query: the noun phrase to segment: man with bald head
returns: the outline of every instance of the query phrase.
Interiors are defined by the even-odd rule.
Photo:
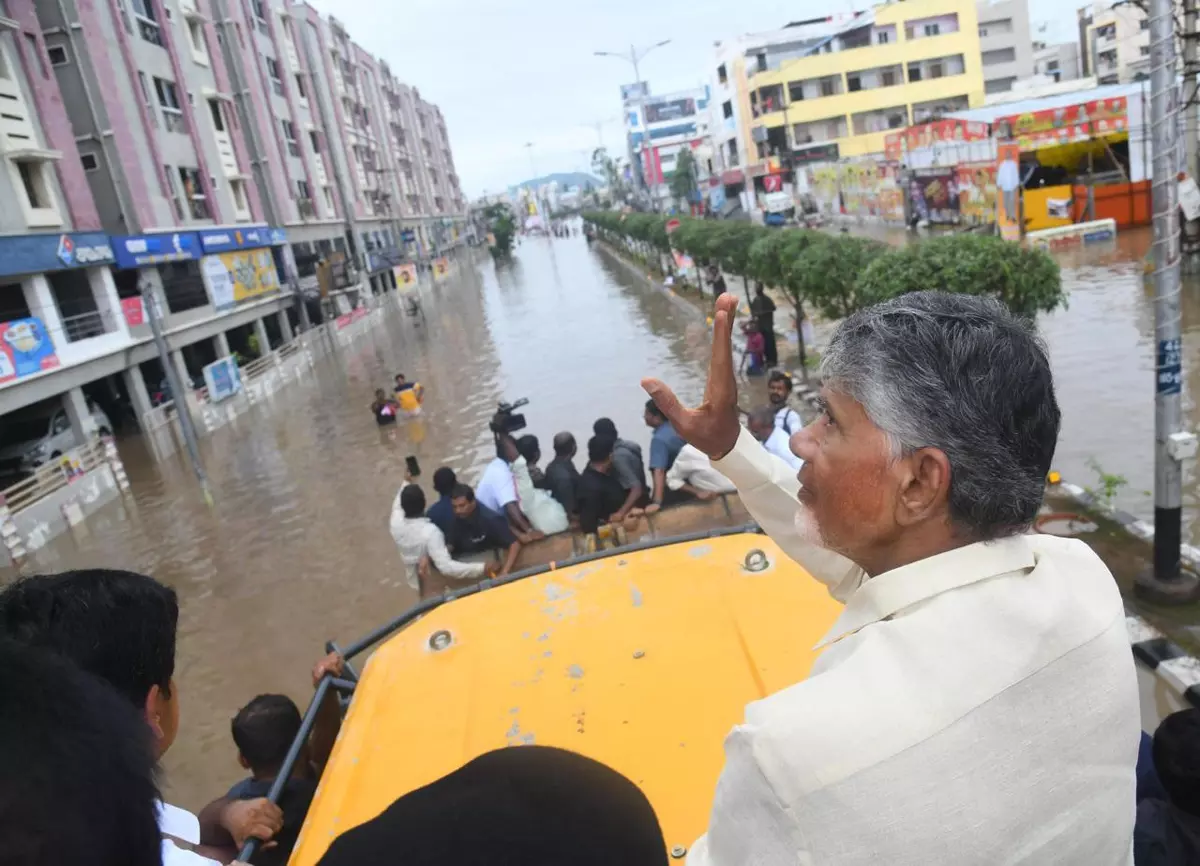
[[[686,409],[663,382],[643,383],[677,432],[735,484],[746,507],[775,542],[845,605],[807,679],[746,706],[745,721],[730,732],[707,832],[688,851],[689,866],[748,866],[752,864],[1092,866],[1131,866],[1135,805],[1135,768],[1140,732],[1138,692],[1120,592],[1103,562],[1083,541],[1029,533],[1043,497],[1061,422],[1046,348],[1029,322],[989,298],[920,291],[861,310],[840,324],[822,357],[822,414],[791,437],[791,451],[805,462],[798,474],[739,426],[731,337],[736,298],[718,300],[708,384],[701,405]]]
[[[575,437],[569,432],[563,431],[553,437],[554,458],[547,466],[545,472],[545,488],[563,507],[572,523],[576,523],[578,514],[577,491],[579,473],[573,462],[577,449]]]

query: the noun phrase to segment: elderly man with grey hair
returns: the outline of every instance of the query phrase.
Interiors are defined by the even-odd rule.
[[[729,734],[708,830],[688,852],[690,866],[749,864],[883,864],[894,866],[1029,864],[1130,865],[1139,724],[1137,689],[1121,598],[1109,570],[1083,542],[1028,533],[1040,505],[1061,422],[1046,350],[1029,324],[988,299],[922,291],[853,314],[838,328],[823,359],[823,414],[791,437],[791,448],[804,462],[798,476],[739,426],[730,338],[736,301],[718,300],[708,385],[702,405],[688,410],[661,381],[643,383],[680,434],[735,483],[746,506],[775,542],[846,604],[807,680],[746,706],[745,721]]]

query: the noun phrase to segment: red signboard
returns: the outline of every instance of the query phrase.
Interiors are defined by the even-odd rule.
[[[778,192],[782,191],[783,179],[781,175],[774,174],[763,177],[763,184],[764,192]]]
[[[1127,102],[1125,96],[996,118],[994,124],[997,140],[1014,140],[1024,152],[1128,131]]]
[[[121,306],[124,317],[127,323],[131,327],[138,326],[145,323],[145,312],[142,297],[132,297],[121,299]]]
[[[722,182],[725,186],[729,186],[744,183],[745,179],[744,173],[738,169],[733,169],[724,172],[721,177]]]

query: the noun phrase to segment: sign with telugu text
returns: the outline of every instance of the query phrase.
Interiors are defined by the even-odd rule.
[[[114,236],[112,239],[117,267],[123,269],[134,269],[168,262],[194,260],[200,258],[202,252],[200,242],[194,232],[176,232],[152,235]]]
[[[109,236],[100,232],[66,233],[16,235],[0,237],[0,276],[40,273],[111,264],[115,258]]]

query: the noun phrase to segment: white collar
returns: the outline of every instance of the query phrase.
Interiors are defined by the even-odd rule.
[[[197,817],[184,809],[159,801],[157,805],[157,815],[160,834],[172,837],[188,844],[196,845],[200,843],[200,825]]]

